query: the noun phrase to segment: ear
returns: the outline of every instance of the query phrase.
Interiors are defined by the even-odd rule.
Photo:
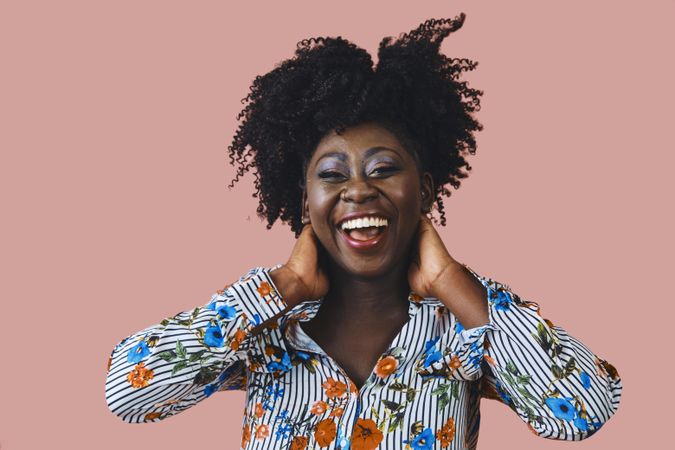
[[[434,191],[434,185],[433,178],[429,172],[424,172],[420,180],[420,186],[422,202],[422,211],[426,213],[430,212],[432,208],[433,204],[435,200],[433,197]]]
[[[306,189],[303,188],[302,197],[302,201],[301,199],[302,205],[301,204],[302,209],[302,213],[301,218],[303,224],[305,223],[309,223],[309,217],[307,196]]]

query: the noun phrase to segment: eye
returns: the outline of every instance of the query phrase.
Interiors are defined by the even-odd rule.
[[[334,171],[326,171],[319,173],[319,177],[323,179],[340,177],[345,178],[343,177],[345,176],[338,172]]]
[[[394,172],[398,170],[396,167],[390,166],[381,166],[376,168],[370,173],[385,173]]]

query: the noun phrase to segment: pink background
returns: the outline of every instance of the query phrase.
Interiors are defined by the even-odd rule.
[[[347,1],[189,2],[135,1],[4,1],[0,7],[1,91],[2,299],[2,368],[0,372],[0,449],[132,449],[239,448],[244,392],[220,393],[184,413],[157,424],[127,425],[109,413],[104,398],[105,365],[112,347],[124,337],[169,315],[208,302],[212,293],[254,266],[285,262],[295,241],[288,227],[279,223],[269,232],[256,216],[251,172],[231,192],[226,188],[234,173],[225,152],[237,127],[235,117],[252,80],[292,54],[298,40],[312,36],[341,35],[374,53],[381,38],[412,29],[424,20],[468,13],[464,28],[445,40],[441,51],[452,56],[473,58],[481,63],[468,79],[485,93],[478,117],[483,124],[471,175],[446,203],[448,226],[439,230],[451,254],[479,272],[510,285],[520,295],[540,303],[543,313],[618,367],[625,387],[620,409],[599,434],[572,447],[583,449],[662,448],[672,426],[672,394],[666,385],[673,368],[667,323],[672,322],[672,200],[674,67],[672,56],[674,1],[482,1]],[[534,437],[516,415],[501,404],[484,400],[480,448],[547,449],[570,445]]]

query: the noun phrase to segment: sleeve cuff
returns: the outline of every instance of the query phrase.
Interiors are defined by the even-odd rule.
[[[239,308],[254,327],[266,320],[271,318],[285,310],[288,306],[280,294],[269,273],[273,270],[279,268],[283,264],[278,264],[270,268],[260,267],[252,268],[249,272],[240,278],[237,283],[231,284],[226,290],[225,295],[234,295],[239,301]]]

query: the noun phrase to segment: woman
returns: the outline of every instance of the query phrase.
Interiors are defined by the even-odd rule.
[[[444,185],[458,186],[470,168],[463,156],[475,153],[474,131],[483,128],[472,116],[483,92],[468,88],[458,77],[477,63],[438,54],[442,39],[463,25],[464,14],[454,19],[430,20],[396,40],[385,38],[380,45],[376,70],[368,53],[340,37],[304,40],[293,57],[255,80],[240,118],[245,118],[230,148],[230,159],[240,164],[235,180],[255,166],[259,216],[267,218],[269,229],[277,218],[289,223],[298,240],[287,262],[270,268],[256,267],[216,293],[208,304],[166,319],[121,341],[113,350],[108,367],[106,396],[110,409],[127,422],[158,421],[187,409],[219,390],[244,389],[247,395],[241,445],[243,449],[394,449],[475,449],[478,435],[480,397],[494,398],[506,404],[540,437],[578,441],[595,433],[617,410],[622,387],[616,370],[563,330],[540,316],[537,303],[523,300],[506,285],[480,275],[451,256],[428,217],[435,205],[446,225],[441,194],[451,195]]]

